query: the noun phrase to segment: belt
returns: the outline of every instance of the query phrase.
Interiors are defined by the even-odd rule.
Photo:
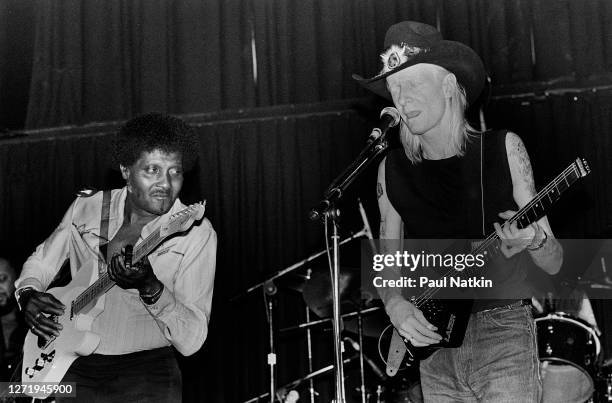
[[[475,313],[488,311],[496,309],[510,309],[522,306],[531,306],[531,299],[523,299],[521,300],[497,300],[485,301],[481,300],[475,302],[475,306],[472,312]],[[491,303],[485,303],[489,301]]]

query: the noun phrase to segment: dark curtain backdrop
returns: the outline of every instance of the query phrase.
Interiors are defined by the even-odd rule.
[[[23,128],[26,117],[28,101],[28,91],[31,79],[33,59],[35,0],[1,0],[0,5],[0,134],[5,130]]]
[[[41,0],[36,11],[36,36],[32,77],[26,126],[30,128],[55,126],[125,118],[143,111],[156,110],[178,113],[189,113],[294,103],[303,103],[352,97],[360,91],[349,78],[352,71],[375,71],[379,38],[398,12],[421,19],[422,14],[435,15],[435,6],[420,6],[409,2],[297,1],[264,0],[148,1],[117,0],[105,1],[63,1]],[[374,12],[381,18],[371,18]]]
[[[606,0],[442,0],[435,1],[317,0],[218,0],[196,1],[69,0],[65,1],[39,0],[36,8],[34,53],[27,122],[30,128],[122,119],[143,111],[157,110],[175,113],[190,113],[286,104],[315,102],[359,96],[365,94],[351,79],[351,73],[374,75],[380,67],[377,55],[381,50],[384,34],[389,25],[405,19],[420,20],[440,27],[446,38],[466,42],[481,55],[497,89],[541,81],[548,85],[561,81],[575,83],[608,80],[612,67],[612,4]]]

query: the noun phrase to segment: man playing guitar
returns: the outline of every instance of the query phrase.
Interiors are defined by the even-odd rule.
[[[77,198],[70,207],[58,227],[36,250],[25,263],[20,277],[16,282],[18,302],[32,333],[45,340],[62,337],[62,325],[52,318],[71,309],[45,290],[68,258],[73,279],[87,262],[94,261],[94,279],[107,273],[116,285],[100,298],[103,309],[92,322],[90,330],[99,337],[99,343],[91,355],[77,357],[61,382],[76,382],[76,401],[124,401],[181,402],[181,377],[171,345],[184,355],[190,355],[198,351],[206,339],[211,308],[216,256],[216,234],[206,217],[186,231],[166,239],[147,256],[132,265],[130,251],[170,217],[185,208],[178,198],[183,184],[183,172],[194,165],[196,148],[193,131],[180,119],[156,113],[151,113],[133,118],[122,127],[117,135],[115,157],[126,184],[124,188]]]
[[[400,131],[401,147],[390,151],[379,167],[377,190],[381,217],[380,238],[389,240],[410,239],[471,239],[483,236],[494,228],[503,242],[501,249],[506,258],[497,290],[500,295],[490,295],[474,303],[462,347],[440,349],[420,364],[421,380],[425,401],[440,402],[461,401],[478,402],[538,402],[541,392],[535,328],[529,307],[525,306],[522,298],[509,295],[530,295],[524,269],[517,264],[525,248],[537,266],[551,275],[559,271],[562,261],[562,250],[545,217],[520,230],[515,223],[501,226],[496,221],[509,219],[517,209],[524,206],[536,195],[530,162],[521,139],[514,133],[503,131],[478,133],[469,126],[464,117],[465,108],[477,99],[484,85],[485,73],[482,61],[472,49],[457,42],[444,40],[435,28],[422,23],[406,21],[394,25],[387,31],[382,71],[370,80],[355,76],[361,85],[393,102],[401,116]],[[422,311],[404,297],[398,288],[378,289],[390,319],[399,333],[415,347],[437,344],[442,339],[437,328],[426,319]]]

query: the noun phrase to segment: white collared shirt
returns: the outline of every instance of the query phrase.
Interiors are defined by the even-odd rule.
[[[164,290],[156,303],[147,306],[139,297],[138,291],[134,289],[124,290],[115,285],[106,295],[103,312],[93,322],[92,331],[102,338],[95,353],[112,355],[129,353],[172,345],[184,355],[190,355],[199,350],[207,336],[213,291],[216,257],[217,238],[210,222],[205,218],[187,232],[164,241],[149,255],[149,260],[157,277],[164,285]],[[80,266],[89,261],[97,261],[100,241],[99,233],[102,197],[102,191],[90,197],[76,199],[69,208],[58,227],[35,251],[24,264],[20,277],[16,282],[16,289],[30,286],[40,291],[46,289],[68,257],[73,278]],[[127,190],[123,188],[112,190],[108,233],[110,241],[123,224],[123,211]],[[177,198],[169,212],[147,224],[143,229],[137,244],[172,214],[186,208]]]

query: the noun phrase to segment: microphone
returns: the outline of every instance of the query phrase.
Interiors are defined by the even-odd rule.
[[[400,114],[394,107],[386,107],[381,112],[381,123],[380,128],[374,128],[369,137],[366,146],[352,163],[333,181],[325,192],[324,197],[309,213],[310,220],[316,220],[322,217],[333,205],[337,201],[342,198],[344,192],[348,187],[376,157],[386,150],[388,146],[385,135],[389,128],[396,126],[400,120]]]
[[[374,128],[370,134],[366,143],[370,144],[386,133],[388,129],[394,127],[399,123],[400,119],[400,113],[396,108],[392,107],[385,107],[381,112],[380,117],[381,121],[379,126],[381,128]]]

